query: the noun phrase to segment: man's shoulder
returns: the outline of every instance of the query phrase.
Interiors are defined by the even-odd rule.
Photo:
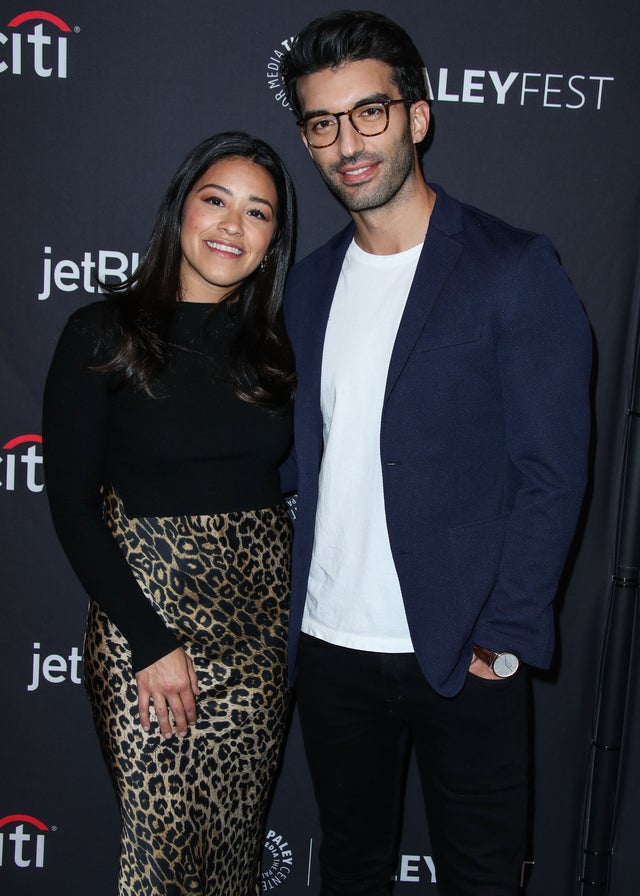
[[[436,226],[467,243],[475,245],[479,248],[500,253],[512,251],[519,253],[532,244],[553,250],[552,244],[546,236],[514,225],[487,211],[468,203],[462,202],[447,193],[437,185],[433,185],[439,200],[436,204],[437,213]]]
[[[299,275],[303,275],[320,267],[324,267],[329,259],[339,252],[345,253],[355,231],[355,225],[350,221],[344,228],[332,236],[324,243],[295,264],[290,271],[289,277],[296,277]]]

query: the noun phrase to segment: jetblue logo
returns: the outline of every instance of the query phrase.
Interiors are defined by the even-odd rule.
[[[81,673],[80,668],[82,661],[82,657],[77,647],[72,648],[68,656],[52,653],[42,657],[39,642],[34,642],[33,647],[31,682],[27,687],[28,692],[36,691],[44,680],[53,685],[69,682],[76,684],[81,684]]]
[[[81,260],[65,259],[55,260],[52,256],[52,247],[45,245],[44,250],[42,281],[42,287],[36,298],[40,301],[48,300],[53,291],[66,292],[74,292],[80,289],[89,294],[102,292],[97,283],[122,283],[134,273],[139,263],[139,253],[133,252],[129,255],[113,250],[100,250],[94,253],[85,250]]]

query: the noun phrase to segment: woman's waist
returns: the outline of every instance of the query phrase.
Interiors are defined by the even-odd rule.
[[[195,515],[209,515],[239,511],[247,511],[276,506],[283,501],[278,470],[275,465],[250,463],[236,459],[226,462],[218,461],[214,464],[197,462],[189,465],[137,463],[119,464],[106,471],[105,486],[112,485],[122,500],[128,517],[149,517]]]

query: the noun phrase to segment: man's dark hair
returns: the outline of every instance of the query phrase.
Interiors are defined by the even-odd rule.
[[[290,51],[282,59],[280,70],[290,105],[297,119],[301,114],[297,93],[297,82],[300,77],[346,63],[368,59],[374,59],[391,66],[393,79],[403,98],[411,103],[427,98],[424,64],[418,51],[408,34],[397,24],[381,14],[368,11],[341,11],[316,19],[306,26],[297,36]]]

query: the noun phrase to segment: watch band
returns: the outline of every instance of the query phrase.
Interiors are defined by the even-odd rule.
[[[498,678],[506,678],[510,677],[516,673],[520,666],[520,660],[515,654],[508,652],[504,652],[498,653],[487,648],[480,647],[475,644],[474,649],[475,656],[484,662]]]
[[[493,671],[493,664],[498,654],[490,649],[474,645],[473,649],[476,656],[480,659]]]

